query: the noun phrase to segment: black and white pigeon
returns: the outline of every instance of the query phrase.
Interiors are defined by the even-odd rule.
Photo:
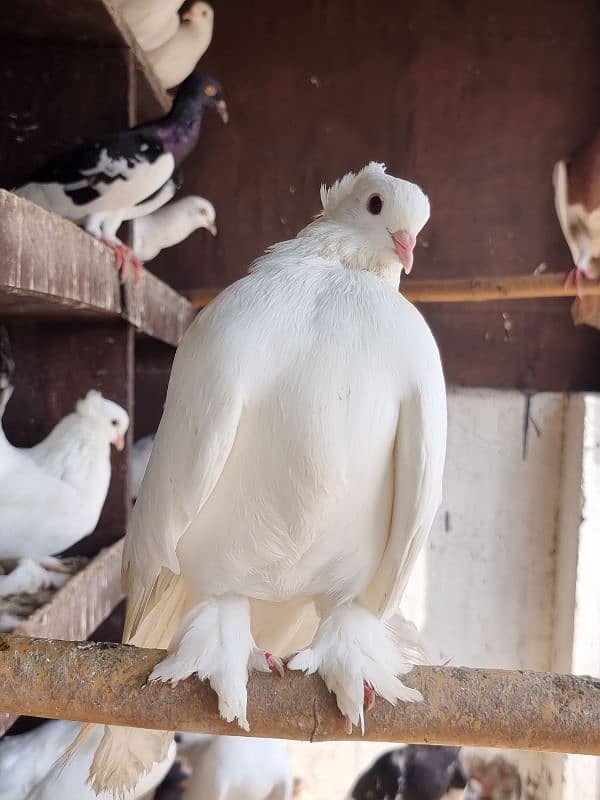
[[[141,262],[129,247],[123,244],[116,234],[121,222],[154,211],[172,197],[174,188],[171,182],[176,169],[196,146],[205,109],[214,106],[225,123],[228,119],[227,109],[220,83],[210,75],[194,72],[182,83],[170,112],[161,119],[85,143],[53,159],[34,173],[28,182],[14,189],[14,193],[66,218],[82,224],[88,232],[100,239],[114,251],[118,267],[122,268],[129,259],[133,262],[139,275]]]
[[[370,768],[359,777],[351,791],[350,800],[442,800],[451,789],[464,789],[468,781],[460,761],[460,747],[425,745],[409,745],[385,753],[374,762]]]

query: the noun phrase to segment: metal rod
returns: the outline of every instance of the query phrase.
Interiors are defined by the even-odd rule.
[[[565,297],[576,297],[576,286],[564,287],[565,273],[543,273],[538,275],[517,275],[485,278],[477,277],[462,279],[446,279],[423,281],[404,279],[401,286],[401,292],[409,300],[420,303],[474,302]],[[188,291],[188,298],[194,307],[202,308],[218,295],[223,288],[201,288]],[[581,297],[600,295],[600,281],[591,281],[587,280],[583,283]]]
[[[440,667],[419,667],[406,676],[406,683],[419,689],[426,699],[421,703],[392,706],[378,698],[366,721],[365,739],[375,741],[458,744],[593,754],[600,755],[600,679],[546,673]],[[156,684],[144,685],[149,672],[164,656],[164,651],[101,643],[75,643],[6,635],[0,638],[0,710],[30,715],[156,729],[244,735],[237,726],[228,724],[219,717],[214,693],[207,684],[191,678],[174,687]],[[250,676],[248,713],[252,736],[316,741],[348,739],[340,713],[320,678],[287,671],[284,678],[256,673]]]

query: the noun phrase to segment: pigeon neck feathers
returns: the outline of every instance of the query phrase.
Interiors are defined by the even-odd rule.
[[[209,76],[193,73],[183,83],[179,89],[170,112],[160,120],[142,127],[157,136],[163,144],[164,148],[174,156],[176,165],[180,164],[194,148],[199,136],[205,109],[208,106],[218,106],[218,99],[223,97],[219,82]]]
[[[418,234],[429,218],[429,200],[417,185],[386,174],[384,165],[372,162],[357,173],[349,173],[328,189],[323,187],[321,193],[323,208],[315,220],[299,232],[295,240],[277,245],[269,252],[286,257],[317,257],[339,264],[349,269],[369,271],[383,279],[397,291],[403,267],[408,273],[412,265],[412,251]]]

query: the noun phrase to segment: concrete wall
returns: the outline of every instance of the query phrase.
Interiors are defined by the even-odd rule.
[[[433,658],[467,666],[600,672],[600,591],[598,583],[600,496],[590,491],[592,486],[600,487],[600,400],[559,394],[537,394],[528,397],[519,392],[482,390],[451,390],[449,394],[449,430],[444,503],[406,593],[403,611],[420,626]],[[590,800],[600,797],[599,759],[564,758],[554,754],[508,753],[519,766],[527,800]],[[290,745],[298,772],[309,776],[318,799],[342,797],[360,771],[388,747],[358,741],[350,744]],[[586,508],[580,532],[581,509]],[[582,785],[595,786],[585,794]]]

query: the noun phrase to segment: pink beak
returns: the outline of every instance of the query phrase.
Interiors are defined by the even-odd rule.
[[[393,242],[396,253],[404,268],[405,273],[409,274],[412,268],[413,262],[413,251],[417,240],[405,230],[400,230],[390,234]]]
[[[124,449],[125,443],[125,435],[123,434],[119,434],[115,440],[113,441],[114,447],[115,445],[116,450],[121,451]]]

